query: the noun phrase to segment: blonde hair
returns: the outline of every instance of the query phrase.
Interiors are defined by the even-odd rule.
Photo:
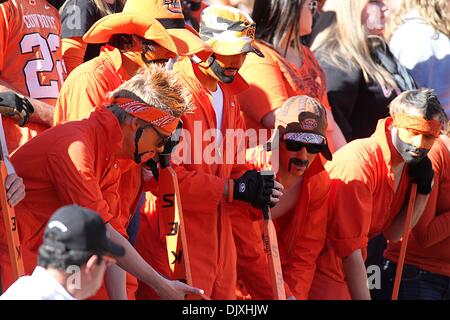
[[[142,102],[164,111],[176,117],[181,117],[183,114],[192,112],[194,107],[191,93],[181,79],[174,73],[156,64],[152,64],[139,72],[129,80],[125,82],[113,91],[108,93],[107,98],[111,101],[117,98],[130,98],[134,100]]]
[[[450,37],[450,5],[448,0],[403,0],[401,5],[392,18],[389,27],[389,38],[395,29],[404,22],[403,18],[409,11],[416,9],[427,24],[431,25],[436,30],[442,33],[448,37]]]
[[[112,12],[108,4],[105,0],[91,0],[89,1],[93,2],[99,11],[102,17],[113,13],[115,12]]]
[[[312,45],[312,50],[317,50],[322,51],[324,56],[329,63],[341,69],[350,69],[359,67],[362,71],[366,82],[372,80],[385,87],[389,87],[394,89],[398,88],[397,84],[391,74],[373,60],[371,56],[371,50],[369,40],[370,36],[368,30],[362,23],[361,19],[362,11],[370,0],[327,0],[326,5],[328,10],[333,10],[336,14],[336,20],[326,29],[317,36]],[[384,39],[380,39],[382,43],[385,43]]]

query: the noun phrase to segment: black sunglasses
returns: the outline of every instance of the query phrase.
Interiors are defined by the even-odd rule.
[[[169,136],[161,134],[153,125],[148,125],[148,127],[152,128],[157,134],[160,140],[159,141],[156,145],[157,148],[161,148],[162,147],[167,143],[170,141],[172,136],[170,134]]]
[[[291,152],[297,152],[301,150],[302,148],[306,148],[307,152],[311,154],[315,154],[320,153],[323,149],[324,145],[320,144],[309,144],[296,141],[292,140],[283,140],[285,144],[287,150]]]

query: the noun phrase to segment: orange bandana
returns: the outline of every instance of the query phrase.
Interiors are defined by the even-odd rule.
[[[121,108],[126,112],[132,115],[153,125],[161,128],[168,132],[172,133],[177,127],[179,120],[179,118],[173,116],[166,112],[156,108],[153,106],[128,98],[117,98],[113,100],[112,104],[118,105]]]
[[[426,120],[419,116],[412,116],[400,113],[397,113],[393,115],[394,122],[393,120],[393,125],[399,128],[403,128],[407,130],[417,131],[427,135],[431,135],[438,139],[440,133],[441,123],[436,120]]]

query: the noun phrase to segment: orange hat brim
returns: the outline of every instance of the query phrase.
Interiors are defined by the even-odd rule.
[[[263,58],[264,55],[254,40],[251,41],[243,40],[226,41],[212,38],[206,42],[213,48],[215,53],[223,55],[234,55],[242,53],[247,53],[252,52],[259,56]]]
[[[185,28],[181,28],[165,29],[171,35],[174,42],[177,48],[177,54],[180,56],[188,56],[195,55],[199,57],[202,61],[206,61],[211,55],[213,51],[213,49],[199,37],[198,33],[193,28],[186,24]]]
[[[167,49],[177,54],[177,46],[168,32],[157,20],[149,17],[133,13],[118,13],[116,14],[108,15],[99,20],[87,31],[83,37],[83,40],[87,43],[107,43],[111,37],[116,34],[135,34],[148,40],[152,40]]]

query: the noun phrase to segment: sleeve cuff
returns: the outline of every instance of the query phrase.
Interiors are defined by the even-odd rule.
[[[367,235],[362,237],[357,238],[337,239],[333,239],[331,240],[332,246],[334,250],[338,257],[343,258],[348,256],[353,252],[359,249],[366,248],[368,243],[368,239]]]

